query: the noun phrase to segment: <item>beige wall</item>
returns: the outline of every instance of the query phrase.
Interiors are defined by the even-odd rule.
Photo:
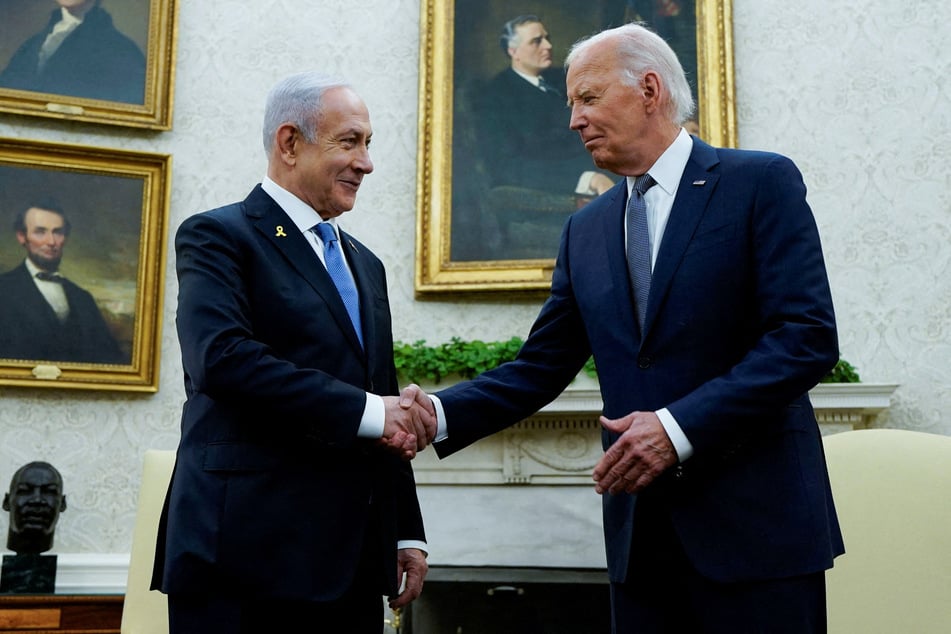
[[[951,85],[947,80],[951,54],[946,44],[951,4],[934,0],[918,2],[734,0],[737,96],[740,146],[785,152],[802,167],[822,233],[835,296],[843,354],[858,367],[865,381],[901,383],[891,410],[878,424],[951,434],[951,270],[951,181],[946,174],[951,144]],[[373,152],[377,170],[365,182],[356,208],[341,221],[387,262],[396,338],[437,342],[456,336],[494,340],[527,333],[540,301],[415,301],[413,292],[419,0],[366,0],[356,12],[348,2],[210,0],[180,3],[174,129],[157,133],[0,115],[0,135],[174,154],[170,232],[191,213],[241,198],[263,174],[265,163],[258,132],[264,92],[279,76],[313,66],[348,76],[368,101],[375,130]],[[155,395],[0,388],[0,483],[5,483],[17,466],[34,459],[51,460],[64,474],[69,505],[57,532],[58,553],[121,553],[129,550],[142,453],[148,447],[175,447],[183,385],[174,325],[175,298],[174,257],[167,264],[160,389]]]

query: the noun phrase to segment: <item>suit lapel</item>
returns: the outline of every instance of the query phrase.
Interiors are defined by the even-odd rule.
[[[715,149],[694,138],[694,146],[681,179],[652,273],[650,294],[645,319],[645,334],[649,331],[662,306],[676,272],[679,267],[686,249],[704,213],[718,182],[719,174],[715,169],[719,162]]]
[[[335,320],[359,358],[363,358],[363,352],[346,309],[333,281],[308,242],[287,214],[258,185],[245,201],[250,219],[255,227],[285,258],[291,268],[296,271],[323,300],[328,306]],[[357,283],[360,294],[361,307],[364,300],[364,293],[358,278]]]

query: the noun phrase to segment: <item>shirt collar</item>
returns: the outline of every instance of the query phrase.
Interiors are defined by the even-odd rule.
[[[308,205],[296,196],[278,184],[267,176],[262,179],[261,187],[282,209],[289,216],[301,233],[305,233],[318,223],[323,221],[313,208]],[[325,221],[330,223],[339,239],[339,232],[334,217]]]
[[[529,75],[513,68],[512,67],[513,72],[535,86],[540,88],[540,80],[539,76],[535,75]]]
[[[680,132],[671,144],[648,171],[656,183],[666,194],[671,196],[675,194],[692,151],[693,143],[692,137],[687,133],[685,129],[681,128]],[[630,197],[636,177],[627,176],[627,190]]]
[[[83,18],[75,16],[66,9],[61,7],[61,18],[57,25],[57,30],[62,30],[74,28],[83,22]]]

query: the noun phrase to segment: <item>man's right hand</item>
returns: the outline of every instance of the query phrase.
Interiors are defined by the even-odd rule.
[[[382,442],[390,449],[397,452],[406,459],[412,459],[418,451],[422,451],[434,439],[436,432],[436,414],[431,400],[416,384],[410,384],[402,391],[400,396],[382,396],[385,408],[385,418]]]

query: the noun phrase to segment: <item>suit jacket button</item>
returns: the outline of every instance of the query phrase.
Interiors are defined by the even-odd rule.
[[[677,465],[674,470],[673,477],[678,480],[682,480],[685,476],[684,471],[682,465]]]
[[[652,365],[652,358],[644,356],[638,358],[638,367],[641,369],[649,369]]]

